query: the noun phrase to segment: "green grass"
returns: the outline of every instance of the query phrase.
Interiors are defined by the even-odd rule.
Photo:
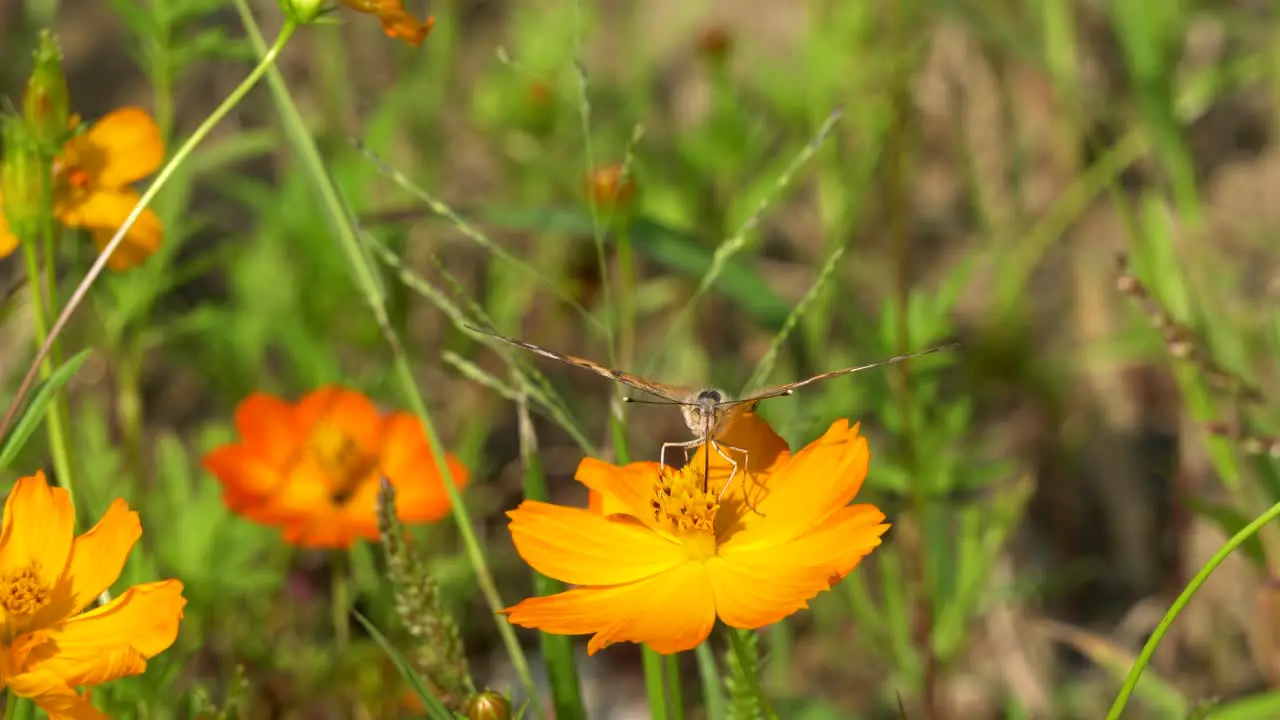
[[[46,27],[64,44],[73,110],[92,120],[125,103],[148,106],[165,134],[169,166],[151,179],[147,200],[166,225],[164,248],[139,268],[94,279],[43,366],[32,365],[41,336],[95,259],[88,238],[41,223],[42,251],[0,260],[0,409],[21,408],[0,444],[0,488],[41,468],[69,482],[84,531],[120,496],[141,514],[144,534],[116,588],[177,576],[188,600],[179,641],[138,676],[98,687],[94,700],[115,717],[393,717],[406,694],[424,695],[429,717],[448,717],[413,660],[421,642],[403,628],[378,544],[332,556],[297,550],[229,511],[199,457],[232,437],[234,405],[255,389],[292,397],[337,381],[423,419],[439,451],[456,452],[473,474],[453,520],[413,529],[412,547],[462,638],[476,687],[508,692],[524,717],[604,717],[583,700],[630,686],[658,718],[1003,717],[1269,718],[1275,715],[1274,641],[1260,631],[1280,550],[1273,514],[1280,499],[1280,465],[1238,437],[1280,430],[1274,394],[1276,224],[1265,191],[1249,201],[1222,189],[1233,171],[1263,189],[1280,122],[1280,14],[1242,7],[1069,0],[729,3],[714,17],[692,7],[557,0],[535,4],[432,3],[437,26],[419,49],[384,38],[374,18],[342,8],[294,31],[274,4],[232,0],[114,1],[86,14],[55,2],[31,3],[0,30],[0,89],[19,113],[33,50]],[[860,421],[871,442],[871,472],[859,499],[878,504],[895,524],[885,544],[809,609],[757,633],[716,633],[688,659],[616,647],[584,660],[585,642],[518,631],[493,612],[560,585],[529,570],[512,550],[504,514],[526,497],[582,503],[572,472],[581,456],[648,459],[685,432],[670,408],[626,407],[604,379],[492,348],[466,325],[488,328],[676,383],[746,390],[960,339],[961,350],[814,386],[760,409],[795,449],[840,417]],[[591,169],[618,164],[637,189],[634,202],[614,213],[588,203],[583,184]],[[1112,258],[1120,253],[1180,334],[1162,336],[1119,290]],[[1140,633],[1121,633],[1125,613],[1147,597],[1171,614]],[[698,37],[721,17],[733,43],[723,59],[701,53]],[[50,309],[17,282],[54,276]],[[1151,443],[1172,434],[1180,445],[1152,456]],[[1262,402],[1246,402],[1232,388],[1260,386]],[[1223,551],[1188,551],[1205,532]]]

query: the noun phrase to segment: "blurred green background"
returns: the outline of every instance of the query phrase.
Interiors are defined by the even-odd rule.
[[[862,421],[873,452],[865,496],[896,524],[885,545],[808,612],[761,633],[762,676],[783,717],[897,717],[899,700],[910,718],[1100,718],[1167,605],[1224,540],[1280,498],[1279,468],[1205,432],[1208,421],[1253,434],[1280,428],[1280,411],[1227,393],[1204,358],[1274,393],[1280,225],[1280,5],[1250,0],[987,0],[623,2],[434,2],[408,10],[436,16],[433,34],[416,50],[386,38],[373,18],[341,9],[334,24],[304,27],[285,49],[278,67],[365,239],[401,258],[415,278],[384,265],[388,307],[443,440],[474,472],[466,496],[505,602],[531,594],[529,572],[512,550],[503,513],[522,499],[514,376],[503,358],[457,328],[452,317],[678,384],[712,383],[736,392],[960,338],[963,348],[922,362],[844,377],[765,404],[761,411],[796,448],[841,416]],[[292,550],[222,507],[218,484],[198,467],[199,454],[230,437],[234,405],[255,388],[295,398],[325,382],[341,382],[397,407],[388,347],[367,308],[265,84],[252,91],[181,169],[154,204],[167,226],[165,249],[137,270],[104,276],[66,335],[65,348],[95,350],[69,388],[82,520],[123,495],[141,512],[146,536],[124,579],[183,578],[190,603],[179,642],[143,676],[101,691],[120,717],[194,717],[204,695],[222,705],[240,674],[243,717],[391,717],[406,689],[382,650],[361,631],[337,653],[327,609],[330,556]],[[0,0],[0,90],[17,105],[39,28],[52,27],[63,49],[73,108],[90,121],[123,104],[149,108],[174,149],[244,76],[257,58],[234,6],[223,0]],[[1280,549],[1265,533],[1221,566],[1171,628],[1125,717],[1280,717],[1280,600],[1272,569]],[[584,453],[609,453],[609,382],[573,369],[511,355],[555,389],[535,397],[537,448],[555,500],[582,504],[586,494],[570,477]],[[480,684],[515,690],[512,672],[450,521],[420,532]],[[620,645],[579,663],[591,718],[645,718],[638,650]],[[0,261],[0,377],[10,398],[35,349],[19,261]],[[660,443],[686,436],[674,410],[631,406],[626,423],[632,458],[656,459]],[[1170,344],[1117,286],[1116,253],[1129,253],[1135,274],[1186,331]],[[355,606],[389,629],[394,611],[372,547],[355,556]],[[636,196],[595,223],[585,184],[593,168],[625,166]],[[63,296],[93,260],[89,241],[65,243]],[[692,657],[681,659],[689,717],[705,717]],[[283,22],[277,5],[255,1],[254,14],[269,39]],[[22,456],[30,469],[49,466],[41,434]],[[1186,339],[1197,349],[1189,362],[1172,357]],[[536,634],[519,631],[537,667]]]

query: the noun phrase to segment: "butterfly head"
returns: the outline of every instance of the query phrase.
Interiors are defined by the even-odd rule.
[[[713,435],[728,414],[730,398],[722,391],[712,388],[708,388],[699,391],[691,397],[681,408],[686,424],[693,435],[699,438],[705,438]]]

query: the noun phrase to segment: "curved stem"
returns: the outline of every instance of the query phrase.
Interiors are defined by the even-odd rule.
[[[287,21],[270,49],[263,54],[259,63],[250,73],[206,119],[174,154],[158,174],[72,294],[40,348],[0,423],[0,438],[7,432],[33,383],[37,372],[52,348],[54,341],[64,328],[71,315],[83,300],[92,284],[102,272],[111,256],[123,241],[128,231],[181,164],[222,119],[237,105],[274,63],[280,52],[296,29],[295,23]]]
[[[1240,530],[1222,546],[1196,574],[1172,605],[1147,641],[1125,680],[1107,716],[1107,720],[1118,720],[1135,688],[1137,683],[1159,644],[1176,618],[1215,569],[1237,548],[1270,522],[1280,516],[1280,503],[1277,503],[1248,525]]]
[[[513,628],[500,613],[504,607],[473,523],[469,516],[446,460],[446,455],[433,422],[423,400],[405,351],[392,327],[375,267],[356,234],[353,221],[283,80],[276,71],[268,74],[268,83],[288,139],[323,207],[358,288],[392,350],[394,377],[411,411],[422,424],[437,471],[444,480],[443,485],[451,504],[453,517],[486,604],[494,614],[497,626],[514,669],[530,698],[537,698],[539,693],[522,648]],[[236,0],[235,5],[251,41],[260,53],[266,49],[246,1]],[[542,716],[541,703],[530,704],[537,716]],[[264,66],[271,51],[266,51]]]
[[[67,418],[64,412],[65,406],[55,398],[47,407],[47,421],[46,425],[50,449],[58,484],[68,492],[74,506],[74,488],[68,448]],[[36,339],[43,346],[50,345],[51,335],[48,330],[48,309],[45,302],[46,296],[42,288],[42,275],[40,253],[36,243],[29,240],[22,243],[28,281],[31,288],[31,307],[36,333]],[[38,371],[41,378],[46,379],[53,373],[52,359],[46,356],[37,358],[28,372],[29,376]],[[50,266],[53,262],[53,256],[47,256],[44,261]]]

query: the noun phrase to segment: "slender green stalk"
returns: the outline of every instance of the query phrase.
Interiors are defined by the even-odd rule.
[[[674,720],[684,720],[684,706],[679,664],[679,654],[666,655],[666,676],[667,680],[670,716]]]
[[[56,401],[48,405],[46,426],[54,467],[59,485],[68,491],[74,503],[74,486],[68,448],[68,429],[64,406]],[[36,243],[28,241],[22,243],[28,278],[31,288],[31,306],[37,341],[41,346],[48,345],[51,338],[48,328],[48,312],[53,308],[46,308],[45,295],[41,290],[41,272],[39,252]],[[52,374],[54,367],[52,359],[47,355],[33,363],[32,370],[38,367],[41,379],[47,379]],[[53,265],[53,257],[46,257],[45,263]]]
[[[579,685],[576,662],[570,637],[542,632],[540,640],[555,712],[556,720],[585,720],[586,716]],[[524,466],[524,492],[527,499],[546,502],[549,495],[526,398],[522,393],[518,401],[518,415],[521,458]],[[566,590],[564,584],[535,571],[533,575],[534,591],[539,596],[552,595]]]
[[[331,575],[331,599],[330,604],[335,641],[334,646],[338,652],[343,652],[349,644],[350,638],[350,632],[349,613],[351,609],[351,599],[348,556],[344,553],[333,553],[331,557],[330,569]]]
[[[437,471],[446,481],[443,485],[450,500],[453,517],[482,594],[494,617],[513,667],[530,698],[538,698],[538,690],[513,627],[499,614],[505,606],[499,594],[477,534],[447,463],[444,449],[418,388],[406,354],[391,324],[373,261],[364,251],[348,213],[282,77],[273,67],[267,74],[267,81],[287,137],[319,199],[354,277],[357,286],[392,350],[394,377],[410,409],[422,424]],[[267,49],[246,0],[236,0],[235,4],[247,33],[257,52],[265,57]],[[536,716],[542,716],[541,703],[530,704]]]
[[[1240,530],[1221,547],[1196,574],[1168,610],[1147,641],[1126,678],[1107,716],[1107,720],[1119,720],[1141,676],[1159,644],[1176,618],[1216,568],[1237,548],[1273,520],[1280,516],[1280,503],[1277,503],[1248,525]]]
[[[710,720],[723,720],[726,716],[727,708],[722,688],[722,680],[714,656],[708,643],[704,642],[695,647],[695,656],[699,671],[706,717]]]
[[[760,711],[770,720],[778,720],[778,716],[774,711],[766,696],[755,672],[755,663],[745,645],[741,633],[748,632],[729,627],[727,633],[734,653],[753,694],[756,697]]]
[[[292,22],[286,22],[273,44],[261,54],[260,62],[249,74],[203,122],[174,154],[161,170],[130,213],[100,254],[68,300],[41,346],[36,357],[15,394],[0,424],[0,438],[8,431],[34,381],[39,368],[51,351],[54,342],[87,294],[89,289],[103,271],[109,260],[143,212],[193,150],[212,130],[248,93],[271,67],[296,28]]]
[[[617,245],[617,289],[618,357],[619,367],[630,367],[634,359],[636,321],[636,290],[637,280],[629,218],[618,218],[617,223],[616,239]]]
[[[651,719],[656,720],[667,720],[670,716],[668,711],[664,679],[664,660],[662,655],[652,650],[647,645],[642,648],[642,662],[646,693]]]
[[[15,709],[18,703],[16,697],[12,693],[6,692],[5,694],[4,711],[3,720],[13,720],[15,713]]]

